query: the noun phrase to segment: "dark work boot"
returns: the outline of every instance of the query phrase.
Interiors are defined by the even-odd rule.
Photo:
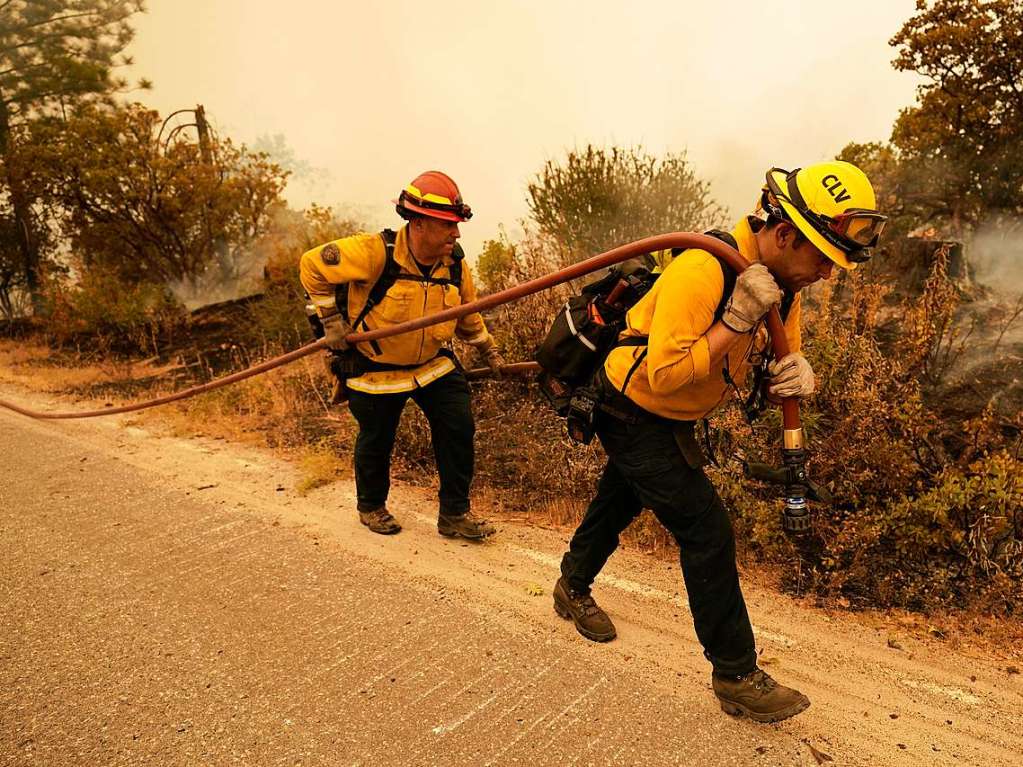
[[[459,516],[440,514],[438,518],[438,531],[440,535],[447,537],[460,537],[472,540],[481,540],[495,533],[496,529],[492,524],[474,515],[470,510]]]
[[[401,526],[385,507],[381,507],[370,511],[359,511],[360,522],[365,525],[373,532],[385,535],[395,534],[401,530]]]
[[[573,621],[579,633],[588,639],[598,642],[612,641],[616,636],[616,630],[610,618],[595,602],[591,595],[578,593],[571,589],[563,576],[556,583],[553,594],[555,611],[562,617]]]
[[[810,701],[805,695],[794,689],[782,686],[766,673],[758,668],[748,674],[737,676],[712,675],[712,686],[723,710],[730,715],[738,716],[744,714],[755,721],[765,723],[777,722],[796,715],[809,707]]]

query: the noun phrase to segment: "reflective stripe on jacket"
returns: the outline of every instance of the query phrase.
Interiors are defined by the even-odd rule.
[[[618,346],[609,354],[604,367],[608,380],[620,391],[634,366],[625,395],[649,412],[676,420],[699,420],[732,395],[722,372],[726,364],[733,379],[741,383],[749,372],[751,354],[762,352],[767,346],[768,335],[761,322],[753,332],[737,342],[722,361],[712,367],[706,335],[714,321],[714,314],[724,292],[724,278],[719,261],[705,250],[693,249],[683,252],[667,266],[650,291],[627,313],[627,328],[621,336],[649,336],[648,346]],[[743,219],[732,232],[741,254],[752,263],[760,260],[754,232],[748,219]],[[784,324],[791,351],[800,350],[800,331],[801,297],[797,294]]]
[[[370,360],[391,365],[412,366],[408,369],[371,372],[347,381],[348,388],[369,393],[395,393],[408,391],[427,384],[454,369],[454,361],[437,353],[456,336],[471,345],[483,344],[491,339],[480,313],[473,313],[468,316],[373,342],[359,343],[356,348]],[[386,261],[385,247],[379,234],[363,233],[337,240],[312,249],[301,255],[299,278],[321,316],[335,310],[335,286],[348,282],[348,317],[354,320],[365,303],[371,288],[382,272]],[[418,281],[423,275],[408,249],[408,226],[397,232],[393,256],[401,268],[401,274],[418,278],[414,280],[398,279],[356,330],[371,330],[389,327],[477,300],[470,269],[463,263],[460,287]],[[450,278],[451,256],[444,256],[432,269],[429,276],[439,279]]]

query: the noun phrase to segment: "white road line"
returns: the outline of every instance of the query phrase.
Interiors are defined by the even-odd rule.
[[[754,625],[753,628],[755,634],[759,637],[783,646],[787,648],[795,647],[795,641],[783,635],[771,632]]]
[[[436,735],[441,736],[445,735],[455,730],[470,719],[478,715],[503,693],[503,689],[499,689],[489,698],[479,704],[454,722],[432,728],[432,732]]]
[[[913,689],[917,689],[945,696],[972,706],[980,704],[982,699],[960,688],[949,686],[943,686],[935,684],[931,682],[911,680],[902,680],[902,684]]]
[[[546,714],[538,718],[535,722],[520,733],[508,744],[492,758],[485,763],[484,767],[493,767],[504,754],[518,743],[535,728],[547,719]]]
[[[579,721],[579,716],[577,715],[570,718],[566,716],[569,712],[574,710],[580,702],[590,697],[597,688],[607,683],[607,678],[603,676],[558,713],[550,722],[549,730],[553,730],[554,723],[563,717],[567,719],[565,723],[555,731],[553,731],[549,740],[539,749],[542,754],[547,747],[554,743],[559,735],[575,723]]]

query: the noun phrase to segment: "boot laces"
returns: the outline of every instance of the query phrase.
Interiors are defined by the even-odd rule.
[[[600,611],[593,597],[589,594],[584,595],[574,591],[571,591],[570,596],[582,609],[585,615],[591,616]]]
[[[759,668],[747,675],[746,680],[751,683],[754,689],[762,690],[768,693],[777,687],[778,683],[772,677]]]

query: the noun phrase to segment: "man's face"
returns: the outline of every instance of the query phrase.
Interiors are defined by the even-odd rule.
[[[415,253],[417,258],[426,263],[431,263],[451,254],[453,250],[455,243],[460,236],[458,222],[449,221],[427,217],[417,219],[414,223],[418,232],[418,246]]]
[[[808,240],[801,237],[796,245],[796,230],[789,224],[780,224],[774,238],[781,254],[772,270],[785,287],[794,292],[798,291],[820,280],[825,280],[831,277],[835,263]]]

